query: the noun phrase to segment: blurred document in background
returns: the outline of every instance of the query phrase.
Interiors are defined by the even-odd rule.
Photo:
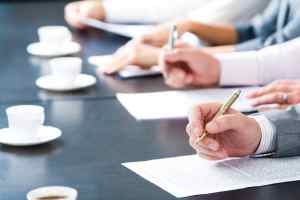
[[[133,93],[129,94],[121,93],[117,94],[117,98],[130,114],[138,120],[158,119],[183,118],[187,117],[188,112],[190,107],[201,103],[214,102],[225,102],[229,97],[237,88],[219,88],[217,89],[203,89],[184,91],[167,91],[163,92],[143,93]],[[257,89],[257,87],[249,87],[245,88],[242,88],[242,95],[232,107],[242,112],[252,112],[256,109],[252,107],[249,102],[246,98],[245,95],[249,92]]]
[[[153,26],[154,25],[140,25],[116,24],[108,23],[93,19],[83,19],[82,22],[83,23],[89,26],[99,29],[122,36],[129,38],[137,37],[138,36],[145,33],[150,30]]]

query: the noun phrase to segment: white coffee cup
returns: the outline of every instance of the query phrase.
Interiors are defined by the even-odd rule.
[[[39,28],[38,29],[38,34],[40,42],[46,43],[53,46],[60,46],[64,43],[66,42],[70,42],[72,39],[72,35],[68,28],[63,26],[43,26]]]
[[[51,186],[47,187],[44,187],[38,188],[29,192],[27,195],[27,199],[30,200],[37,200],[42,197],[57,196],[65,197],[64,200],[76,200],[78,195],[76,190],[72,188],[68,187],[60,186]]]
[[[41,128],[44,123],[45,118],[44,109],[44,108],[40,106],[30,105],[20,105],[16,106],[13,106],[6,109],[6,112],[8,120],[9,129],[15,133],[16,133],[19,138],[22,139],[28,139],[36,137],[40,128]]]
[[[50,63],[51,72],[55,80],[55,84],[60,86],[63,87],[69,87],[73,85],[77,77],[81,72],[82,66],[82,61],[80,58],[76,57],[59,57],[61,58],[56,58],[51,60]]]

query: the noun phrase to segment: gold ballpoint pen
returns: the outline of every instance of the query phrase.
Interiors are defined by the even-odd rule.
[[[220,108],[216,114],[213,119],[215,119],[225,114],[231,107],[236,101],[240,95],[241,94],[241,90],[236,90],[229,98]],[[196,144],[200,143],[208,134],[206,130],[204,130],[203,134],[197,138]]]

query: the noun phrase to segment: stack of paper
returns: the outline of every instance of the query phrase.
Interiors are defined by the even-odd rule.
[[[117,94],[117,98],[130,114],[138,120],[156,119],[173,118],[186,118],[190,107],[201,103],[214,102],[225,102],[228,98],[237,88],[227,88],[225,89],[207,89],[184,91],[168,91],[164,92],[144,93],[139,93],[125,94],[123,93]],[[244,96],[249,92],[258,88],[250,87],[252,88],[242,88],[242,94],[238,101],[232,107],[244,112],[251,112],[256,110],[251,106],[249,102]]]
[[[233,159],[217,162],[207,161],[198,157],[197,155],[190,155],[192,156],[187,156],[163,159],[140,162],[124,163],[123,165],[164,190],[179,198],[190,196],[245,188],[300,180],[300,158],[298,157],[277,159],[265,158],[254,159],[250,158]]]
[[[144,70],[134,65],[128,65],[130,66],[125,66],[122,70],[118,72],[118,74],[121,78],[126,79],[132,78],[145,77],[150,76],[157,75],[161,74],[160,70],[158,66],[154,66],[151,68],[147,70]],[[88,62],[91,64],[98,66],[100,71],[101,71],[101,68],[104,68],[106,64],[107,63],[111,61],[112,57],[111,55],[104,55],[102,56],[93,56],[89,57]]]
[[[82,23],[92,27],[96,28],[109,32],[126,37],[131,38],[136,37],[145,33],[151,29],[152,27],[153,29],[153,25],[132,25],[120,24],[116,24],[106,23],[98,20],[92,19],[84,19],[83,18]]]

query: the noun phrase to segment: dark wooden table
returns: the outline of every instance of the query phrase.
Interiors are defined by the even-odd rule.
[[[182,120],[158,120],[138,122],[130,116],[115,98],[115,92],[144,92],[164,90],[168,89],[160,77],[156,77],[123,81],[115,77],[99,76],[98,82],[96,86],[87,90],[69,93],[53,93],[40,90],[34,85],[35,80],[47,71],[45,64],[47,60],[29,56],[26,52],[26,45],[37,40],[37,27],[44,25],[65,25],[63,18],[63,2],[56,1],[47,3],[37,2],[0,3],[0,128],[7,127],[7,120],[5,114],[5,108],[12,105],[21,104],[33,104],[45,106],[46,112],[46,124],[56,126],[63,131],[62,137],[58,140],[49,144],[25,148],[19,148],[0,145],[0,200],[24,200],[27,192],[39,186],[56,185],[62,185],[74,187],[79,191],[79,200],[98,200],[102,199],[127,200],[166,200],[175,198],[167,193],[121,166],[122,162],[136,161],[191,154],[194,153],[190,147],[184,130],[186,121]],[[292,200],[300,198],[300,183],[295,182],[262,187],[253,188],[187,198],[193,200],[199,199],[218,200],[248,200],[253,199]],[[86,62],[88,56],[111,53],[127,41],[123,38],[93,30],[92,30],[87,32],[74,32],[74,37],[83,46],[83,51],[78,55],[84,59],[84,72],[96,75],[95,68]]]

